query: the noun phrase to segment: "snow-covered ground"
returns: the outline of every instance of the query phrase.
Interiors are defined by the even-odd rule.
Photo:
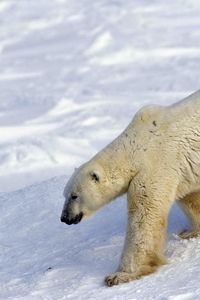
[[[141,105],[149,103],[170,104],[200,88],[200,0],[157,1],[139,0],[80,0],[0,0],[0,204],[1,208],[0,229],[0,299],[33,300],[87,299],[140,300],[146,299],[173,300],[200,299],[200,240],[196,239],[185,242],[178,239],[173,233],[185,228],[188,222],[176,206],[173,208],[169,223],[169,239],[166,251],[170,263],[163,267],[155,274],[131,283],[111,288],[104,287],[103,278],[115,269],[118,263],[123,242],[126,223],[126,197],[122,197],[100,211],[92,218],[78,225],[68,227],[60,223],[59,218],[63,202],[62,190],[73,169],[88,159],[121,132]]]

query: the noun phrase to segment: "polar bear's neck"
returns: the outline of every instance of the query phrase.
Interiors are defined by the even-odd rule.
[[[137,168],[134,164],[133,153],[134,155],[134,149],[135,145],[133,131],[131,135],[127,130],[127,129],[119,135],[116,139],[109,144],[93,158],[97,162],[109,173],[111,177],[115,177],[120,176],[124,179],[124,189],[128,188],[129,182],[134,176],[137,172]]]

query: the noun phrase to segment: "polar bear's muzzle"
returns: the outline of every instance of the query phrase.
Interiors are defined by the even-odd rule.
[[[63,222],[66,223],[68,225],[74,224],[78,224],[81,220],[83,216],[83,214],[81,211],[79,214],[75,215],[75,216],[67,212],[63,212],[60,219],[62,223]]]

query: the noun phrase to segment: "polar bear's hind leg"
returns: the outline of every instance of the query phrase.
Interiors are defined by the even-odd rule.
[[[182,199],[178,201],[178,203],[185,213],[189,219],[191,224],[191,229],[186,231],[183,231],[178,234],[180,238],[185,239],[195,238],[199,236],[200,236],[200,192],[194,192],[196,193],[192,193],[186,196]]]

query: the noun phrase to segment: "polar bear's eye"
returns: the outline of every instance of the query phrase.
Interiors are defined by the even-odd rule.
[[[95,182],[99,182],[99,176],[96,172],[92,171],[90,174],[90,175],[93,181],[94,180]]]
[[[77,195],[72,193],[71,195],[71,199],[73,199],[74,200],[78,198],[78,196]]]

